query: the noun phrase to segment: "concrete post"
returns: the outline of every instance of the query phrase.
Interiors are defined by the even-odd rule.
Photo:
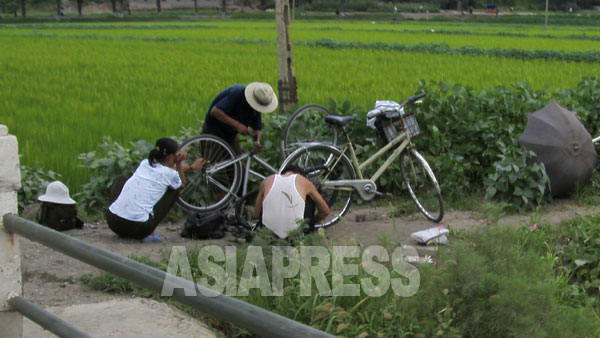
[[[7,126],[0,125],[0,238],[0,337],[22,337],[23,322],[22,315],[15,311],[11,311],[7,301],[10,297],[22,295],[21,265],[19,247],[17,236],[4,232],[3,215],[9,213],[17,213],[17,191],[20,187],[20,172],[17,141],[16,137],[8,134]]]
[[[292,61],[292,47],[289,35],[290,9],[289,0],[276,0],[276,17],[277,39],[278,73],[278,88],[280,107],[280,112],[289,110],[291,104],[297,102],[296,79],[293,72]]]

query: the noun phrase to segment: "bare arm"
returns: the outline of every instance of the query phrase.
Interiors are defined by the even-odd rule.
[[[249,133],[248,127],[244,125],[238,121],[230,117],[222,110],[215,106],[214,105],[210,112],[211,116],[215,117],[219,121],[232,127],[236,129],[237,132],[244,135],[248,135]]]
[[[328,205],[316,188],[313,183],[305,179],[308,190],[307,196],[309,196],[314,201],[317,212],[315,216],[315,221],[318,222],[322,220],[330,214],[330,209]]]
[[[187,182],[186,181],[185,174],[181,162],[177,162],[175,166],[176,166],[176,170],[178,173],[182,183],[181,188],[185,187]]]
[[[205,162],[203,158],[198,159],[190,165],[182,163],[187,157],[187,153],[183,150],[181,150],[175,154],[175,168],[178,173],[182,183],[182,187],[185,187],[186,181],[185,172],[191,170],[199,169],[203,166]]]
[[[184,173],[190,170],[195,170],[199,169],[204,165],[205,161],[203,158],[200,158],[195,161],[190,165],[191,164],[181,163],[181,165]]]
[[[265,181],[262,181],[256,199],[253,214],[253,218],[255,219],[259,219],[261,215],[262,204],[264,197],[265,185]]]
[[[262,151],[263,147],[261,143],[260,144],[261,134],[262,136],[261,130],[256,130],[252,132],[254,133],[253,140],[254,140],[253,145],[253,152],[255,153],[259,153]]]

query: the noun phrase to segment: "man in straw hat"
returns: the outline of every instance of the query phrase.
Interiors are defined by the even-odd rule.
[[[269,113],[275,110],[278,105],[278,100],[272,88],[269,84],[261,82],[252,82],[246,86],[238,85],[234,85],[221,91],[213,100],[206,115],[202,133],[212,134],[221,138],[227,142],[240,155],[242,152],[239,142],[238,134],[246,135],[250,135],[248,127],[251,127],[256,133],[256,138],[254,144],[254,151],[257,152],[261,150],[262,146],[260,142],[261,136],[261,113]]]

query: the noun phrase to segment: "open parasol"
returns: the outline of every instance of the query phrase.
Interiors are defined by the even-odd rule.
[[[557,197],[566,195],[578,184],[585,183],[590,177],[597,163],[597,154],[591,136],[578,119],[575,113],[565,109],[553,101],[543,108],[529,115],[527,124],[523,133],[519,138],[519,143],[527,149],[532,151],[537,155],[532,161],[544,163],[550,182],[552,195]]]

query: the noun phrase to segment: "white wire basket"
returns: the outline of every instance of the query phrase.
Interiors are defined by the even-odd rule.
[[[389,142],[396,138],[399,134],[406,130],[410,138],[413,139],[420,135],[420,131],[418,123],[414,114],[408,114],[388,119],[382,123],[381,128],[382,131],[386,140]]]

